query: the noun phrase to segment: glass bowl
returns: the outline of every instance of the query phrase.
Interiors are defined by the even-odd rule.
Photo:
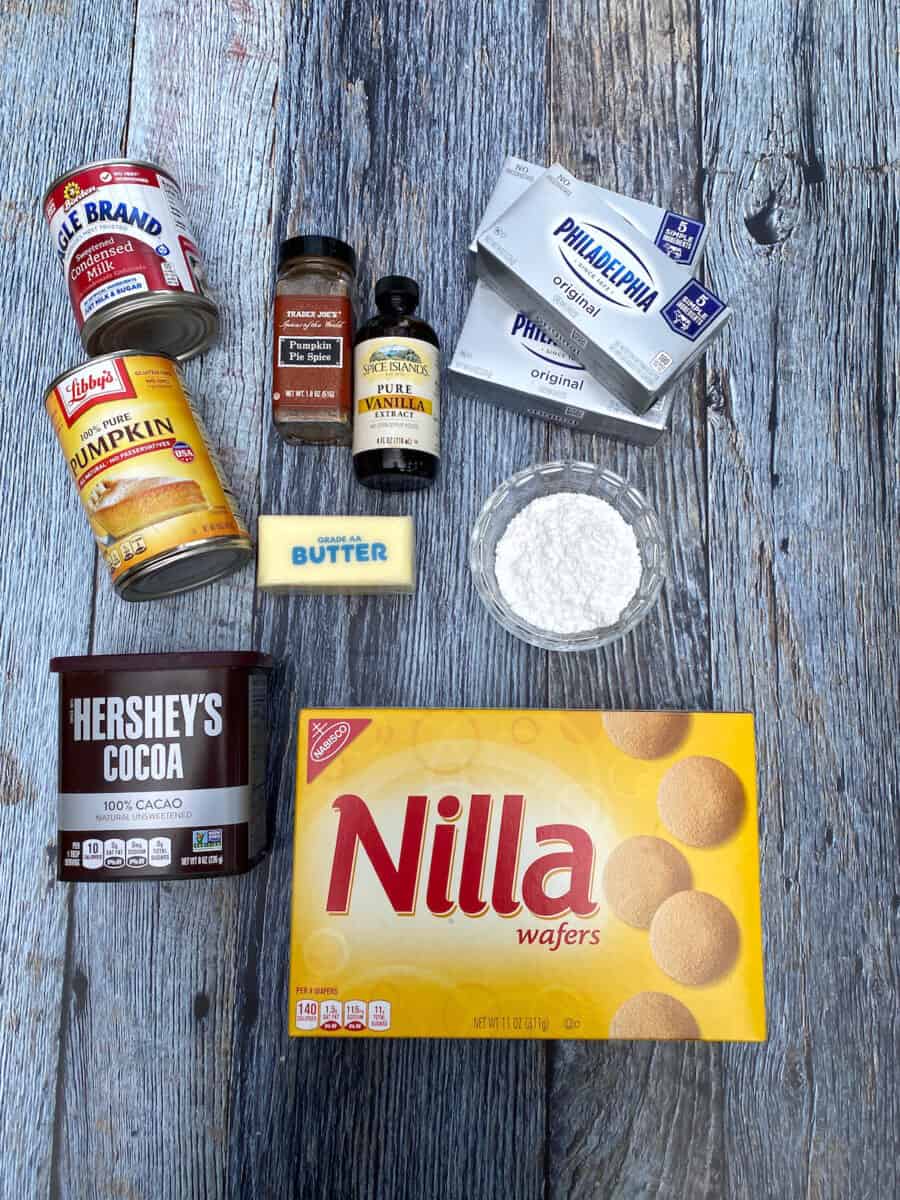
[[[493,617],[507,631],[531,645],[556,651],[579,651],[595,649],[624,636],[642,620],[656,601],[666,575],[666,552],[658,517],[642,494],[615,473],[594,464],[572,461],[560,461],[530,467],[514,475],[500,485],[486,501],[473,527],[469,548],[469,565],[478,594]],[[512,518],[535,498],[562,492],[578,492],[601,498],[615,508],[634,530],[642,562],[642,575],[637,591],[614,625],[571,634],[560,634],[532,626],[521,619],[508,605],[502,595],[494,571],[496,546]]]

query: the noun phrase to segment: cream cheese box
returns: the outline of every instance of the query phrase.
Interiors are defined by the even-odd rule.
[[[555,164],[525,191],[488,231],[478,236],[477,273],[512,306],[539,324],[545,333],[583,365],[605,387],[635,411],[644,412],[691,366],[731,317],[731,309],[697,279],[685,278],[684,266],[637,228],[625,211],[628,201],[578,180]],[[678,227],[690,220],[671,213],[665,220],[677,242]],[[703,243],[698,239],[689,251],[692,263]]]
[[[511,410],[592,433],[600,433],[647,445],[657,442],[667,428],[672,406],[672,393],[662,397],[643,414],[636,413],[595,380],[584,367],[552,342],[532,319],[514,309],[482,282],[478,282],[449,369],[451,381],[458,394],[492,402]]]
[[[673,261],[695,271],[704,250],[708,231],[703,221],[593,185],[585,185],[592,187]],[[479,237],[488,233],[506,211],[546,172],[547,168],[510,155],[505,161],[468,250],[470,274],[475,274]]]

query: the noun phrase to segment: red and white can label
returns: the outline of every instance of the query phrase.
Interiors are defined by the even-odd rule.
[[[174,292],[208,295],[208,287],[197,246],[186,221],[179,187],[169,176],[141,164],[112,163],[93,166],[64,176],[45,200],[45,213],[55,250],[64,271],[79,331],[97,312],[125,297],[149,293]]]

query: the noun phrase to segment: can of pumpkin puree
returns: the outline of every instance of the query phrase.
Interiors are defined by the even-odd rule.
[[[235,509],[233,499],[175,361],[164,355],[126,351],[92,360],[57,377],[47,390],[44,402],[102,556],[110,570],[115,590],[125,600],[153,600],[201,586],[236,570],[252,556],[249,536]]]

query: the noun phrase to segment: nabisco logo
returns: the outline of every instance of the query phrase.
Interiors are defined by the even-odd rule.
[[[351,729],[348,721],[335,721],[318,730],[312,739],[310,747],[310,757],[313,762],[319,765],[323,765],[333,758],[348,744],[351,734]]]
[[[307,782],[311,782],[371,723],[369,719],[342,718],[327,720],[315,720],[310,723],[307,759]]]
[[[99,363],[91,364],[67,376],[55,390],[66,420],[69,425],[85,410],[95,404],[114,400],[135,398],[135,393],[123,362],[117,359],[109,359]]]
[[[588,832],[576,824],[554,822],[536,826],[533,845],[524,844],[526,801],[522,794],[505,794],[499,805],[499,821],[494,822],[494,798],[489,794],[471,794],[466,807],[456,795],[443,795],[437,804],[437,820],[431,840],[426,838],[429,798],[425,795],[408,795],[399,846],[394,857],[389,849],[364,798],[350,793],[338,796],[331,807],[339,814],[326,908],[333,915],[350,913],[358,856],[364,854],[391,908],[399,915],[415,915],[424,876],[424,905],[433,916],[448,916],[458,909],[465,917],[480,917],[491,911],[503,918],[515,917],[524,909],[538,918],[557,918],[569,913],[581,918],[591,917],[600,907],[592,896],[596,845]],[[461,858],[458,872],[453,869],[460,842]]]

